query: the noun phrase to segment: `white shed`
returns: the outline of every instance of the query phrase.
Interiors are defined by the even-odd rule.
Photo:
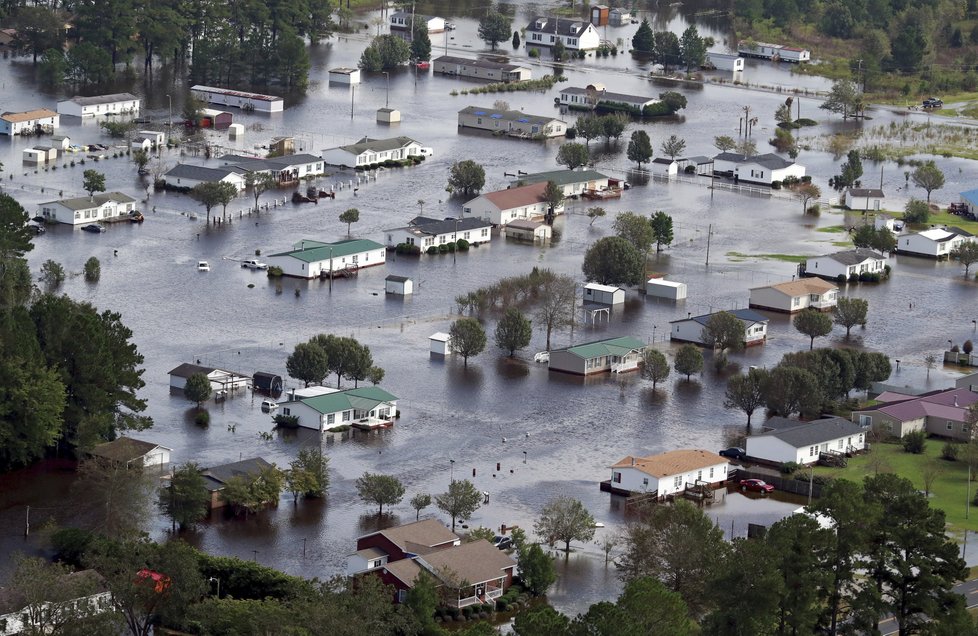
[[[44,163],[46,160],[46,152],[42,150],[34,148],[28,148],[23,150],[23,163]]]
[[[429,337],[430,347],[430,353],[436,354],[444,356],[451,354],[450,340],[451,338],[449,334],[444,332],[436,332]]]
[[[393,274],[387,276],[385,280],[385,291],[387,294],[402,295],[408,295],[413,293],[413,282],[410,278]]]
[[[668,158],[661,157],[653,159],[650,163],[650,166],[652,174],[658,176],[676,176],[679,172],[679,162],[674,159]]]
[[[682,300],[687,298],[687,284],[673,281],[669,281],[659,278],[652,278],[647,281],[646,286],[646,292],[648,296],[673,300]]]
[[[63,135],[53,135],[50,139],[50,146],[58,149],[63,151],[67,150],[70,144],[70,137]]]
[[[237,123],[232,123],[228,128],[228,134],[230,139],[236,139],[240,137],[243,137],[245,129],[243,124]]]
[[[351,85],[359,84],[361,81],[361,72],[359,68],[338,67],[329,69],[328,74],[329,82],[333,83]]]
[[[137,137],[130,142],[130,146],[131,150],[138,151],[150,152],[152,148],[152,144],[150,140],[144,137]]]
[[[608,305],[624,304],[625,296],[625,290],[619,287],[604,285],[596,283],[589,283],[585,285],[583,298],[584,302]]]

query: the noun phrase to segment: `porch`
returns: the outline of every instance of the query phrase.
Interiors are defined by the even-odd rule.
[[[456,602],[450,600],[446,603],[451,607],[461,608],[466,606],[484,603],[502,597],[503,594],[504,578],[499,578],[494,580],[468,586],[461,588],[457,591],[458,595]]]

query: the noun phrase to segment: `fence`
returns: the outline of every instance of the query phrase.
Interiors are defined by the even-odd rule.
[[[778,490],[807,497],[811,487],[811,494],[812,498],[819,498],[821,493],[822,485],[817,483],[813,483],[809,486],[809,482],[767,473],[754,472],[743,469],[737,469],[736,471],[732,471],[731,478],[734,482],[744,479],[760,479],[772,485]]]

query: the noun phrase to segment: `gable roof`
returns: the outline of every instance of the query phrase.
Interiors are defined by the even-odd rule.
[[[197,373],[201,373],[208,374],[216,370],[215,368],[201,366],[189,363],[183,363],[168,372],[168,375],[177,377],[188,378]]]
[[[849,420],[839,417],[829,417],[809,422],[797,422],[795,426],[778,427],[771,431],[752,436],[756,438],[765,437],[773,437],[796,448],[814,445],[865,432],[866,428]]]
[[[580,19],[570,19],[539,16],[534,16],[525,30],[531,32],[557,34],[567,36],[572,36],[579,35],[588,29],[588,27],[594,28],[589,21]],[[545,22],[538,29],[537,26],[541,20]]]
[[[138,101],[137,97],[130,93],[120,93],[116,94],[112,94],[92,96],[75,96],[65,101],[74,103],[83,106],[113,103],[127,101]]]
[[[431,60],[435,63],[458,64],[466,65],[479,68],[510,71],[518,69],[530,69],[528,66],[510,63],[505,63],[482,59],[472,59],[446,55],[443,55]]]
[[[326,261],[332,258],[338,258],[384,248],[384,246],[374,241],[366,239],[351,239],[343,240],[332,243],[326,243],[308,239],[298,242],[299,248],[269,255],[271,257],[288,256],[308,263],[311,262]]]
[[[645,457],[627,456],[615,464],[610,468],[634,468],[642,472],[658,478],[685,473],[690,471],[726,463],[725,459],[713,452],[697,449],[680,449]]]
[[[978,205],[978,189],[974,189],[966,191],[960,193],[960,197],[969,203],[973,205]]]
[[[503,190],[487,193],[481,195],[502,211],[514,208],[537,204],[544,201],[543,195],[547,186],[547,182],[539,182],[527,185],[514,187]]]
[[[842,264],[849,266],[858,264],[868,260],[885,260],[883,255],[871,249],[865,248],[857,248],[852,250],[842,251],[822,257],[812,257],[815,258],[829,258]]]
[[[714,157],[714,160],[727,161],[741,164],[750,163],[755,163],[771,170],[782,169],[790,166],[795,165],[795,161],[787,160],[773,153],[767,153],[753,156],[749,156],[737,153],[723,152]]]
[[[371,386],[344,390],[296,400],[322,414],[329,414],[352,409],[369,410],[382,403],[393,401],[399,398],[375,386]]]
[[[116,462],[125,463],[141,458],[162,445],[122,436],[112,441],[96,445],[89,454]],[[166,447],[161,447],[167,450],[173,450]]]
[[[588,95],[592,90],[597,102],[606,101],[617,102],[636,105],[638,104],[657,103],[662,100],[655,98],[626,94],[611,92],[604,88],[603,85],[591,85],[585,88],[575,87],[568,87],[561,90],[559,94],[575,95]]]
[[[511,121],[520,123],[543,124],[548,124],[556,121],[559,122],[563,121],[556,117],[531,115],[518,110],[502,110],[489,107],[472,106],[468,106],[457,112],[460,115],[470,115],[484,117],[482,116],[503,121]]]
[[[959,235],[966,238],[974,236],[972,234],[960,228],[954,226],[943,228],[934,228],[918,232],[917,235],[929,240],[936,242],[944,242],[953,239]]]
[[[862,412],[877,411],[888,415],[900,421],[907,421],[929,416],[958,421],[965,421],[966,414],[969,407],[978,401],[978,395],[966,388],[956,388],[931,393],[915,397],[891,393],[883,393],[876,399],[887,403],[863,410]]]
[[[812,293],[821,294],[838,288],[835,284],[829,282],[819,278],[801,278],[801,279],[751,288],[751,290],[768,288],[776,290],[790,297],[799,296]]]
[[[423,565],[427,565],[435,576],[451,586],[457,586],[461,583],[476,584],[500,578],[506,575],[505,570],[516,567],[516,561],[503,551],[497,548],[484,539],[474,541],[424,555],[416,559]]]
[[[338,148],[355,155],[359,155],[365,152],[379,152],[392,150],[405,147],[412,144],[420,143],[406,136],[399,136],[397,137],[382,139],[374,139],[367,137],[362,138],[358,143],[341,146]]]
[[[746,323],[745,328],[756,323],[768,323],[769,319],[763,315],[751,309],[736,309],[726,311],[742,321]],[[694,321],[705,326],[709,321],[710,317],[720,312],[712,312],[714,313],[705,314],[684,319],[670,321],[671,324],[688,321]],[[669,281],[660,281],[664,283]]]
[[[21,112],[4,112],[0,118],[11,123],[20,123],[44,118],[57,117],[58,113],[44,108]]]
[[[226,482],[235,477],[240,476],[255,478],[261,470],[266,469],[273,465],[259,457],[255,457],[234,462],[205,469],[202,471],[208,483],[209,489],[214,490],[221,489]]]
[[[43,203],[41,205],[59,204],[74,211],[96,208],[108,202],[112,201],[118,203],[131,203],[136,201],[133,197],[119,192],[98,193],[91,197],[81,197],[65,199]]]
[[[413,587],[413,584],[422,569],[418,562],[414,559],[401,559],[393,562],[389,562],[383,566],[386,571],[404,584],[408,588]]]
[[[477,217],[467,217],[457,220],[449,220],[433,219],[425,217],[415,217],[407,226],[390,230],[404,230],[416,235],[425,235],[434,236],[462,231],[466,231],[491,227],[491,223]]]
[[[562,169],[528,174],[520,176],[513,184],[521,183],[527,185],[543,182],[553,181],[556,184],[562,186],[577,183],[584,183],[595,180],[608,179],[607,176],[594,170],[574,170]]]
[[[854,197],[884,198],[885,196],[882,189],[862,188],[847,188],[847,194]]]
[[[200,181],[220,181],[232,174],[240,174],[240,170],[234,166],[223,168],[214,168],[191,164],[186,164],[180,163],[175,166],[165,173],[163,177],[180,178],[185,178]]]
[[[641,350],[646,347],[646,343],[634,337],[626,336],[621,337],[591,342],[578,345],[555,351],[564,351],[582,359],[591,359],[608,355],[615,355],[622,356],[636,350]]]
[[[459,537],[441,522],[435,519],[426,519],[381,530],[361,536],[360,539],[380,534],[403,551],[415,554],[422,554],[444,544],[459,541]]]

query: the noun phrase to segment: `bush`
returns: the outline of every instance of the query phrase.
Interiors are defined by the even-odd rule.
[[[298,416],[292,415],[276,414],[273,418],[273,422],[278,426],[292,428],[298,428]]]
[[[960,350],[958,345],[952,345],[951,349],[950,347],[950,352],[955,353],[959,353]]]
[[[818,122],[814,120],[807,118],[802,118],[795,120],[794,124],[796,124],[800,127],[817,126]]]
[[[967,354],[971,354],[973,350],[973,342],[969,339],[964,342],[962,347],[962,351]]]
[[[797,473],[794,477],[795,480],[808,483],[810,480],[812,484],[821,485],[825,485],[828,481],[826,477],[822,475],[815,474],[813,479],[809,472],[802,471]]]
[[[434,255],[438,253],[438,247],[435,246],[431,246],[427,248],[426,253],[429,255]]]
[[[194,422],[199,426],[208,426],[210,421],[210,415],[208,411],[198,411],[194,418]]]
[[[470,246],[469,242],[464,239],[459,239],[456,243],[457,250],[463,252],[468,250]]]
[[[952,442],[946,442],[942,448],[941,454],[941,458],[948,461],[956,461],[958,455],[959,449],[958,445]]]
[[[539,49],[534,48],[529,50],[528,55],[531,58],[538,58],[540,57],[540,53]]]
[[[805,175],[800,178],[800,182],[804,184],[806,184],[811,183],[812,179],[813,178],[809,175]]]
[[[284,273],[281,267],[277,266],[269,266],[267,270],[267,277],[272,278],[276,278],[283,277]]]
[[[801,465],[793,461],[782,463],[780,468],[780,472],[787,475],[791,475],[801,468]]]
[[[919,430],[910,432],[903,436],[902,441],[902,445],[906,453],[921,454],[924,452],[926,444],[926,435],[923,430]]]
[[[100,278],[100,263],[97,257],[93,256],[84,263],[84,277],[87,282],[98,282]]]
[[[781,189],[782,183],[779,181],[772,181],[771,185],[771,189],[773,190],[777,190]]]

